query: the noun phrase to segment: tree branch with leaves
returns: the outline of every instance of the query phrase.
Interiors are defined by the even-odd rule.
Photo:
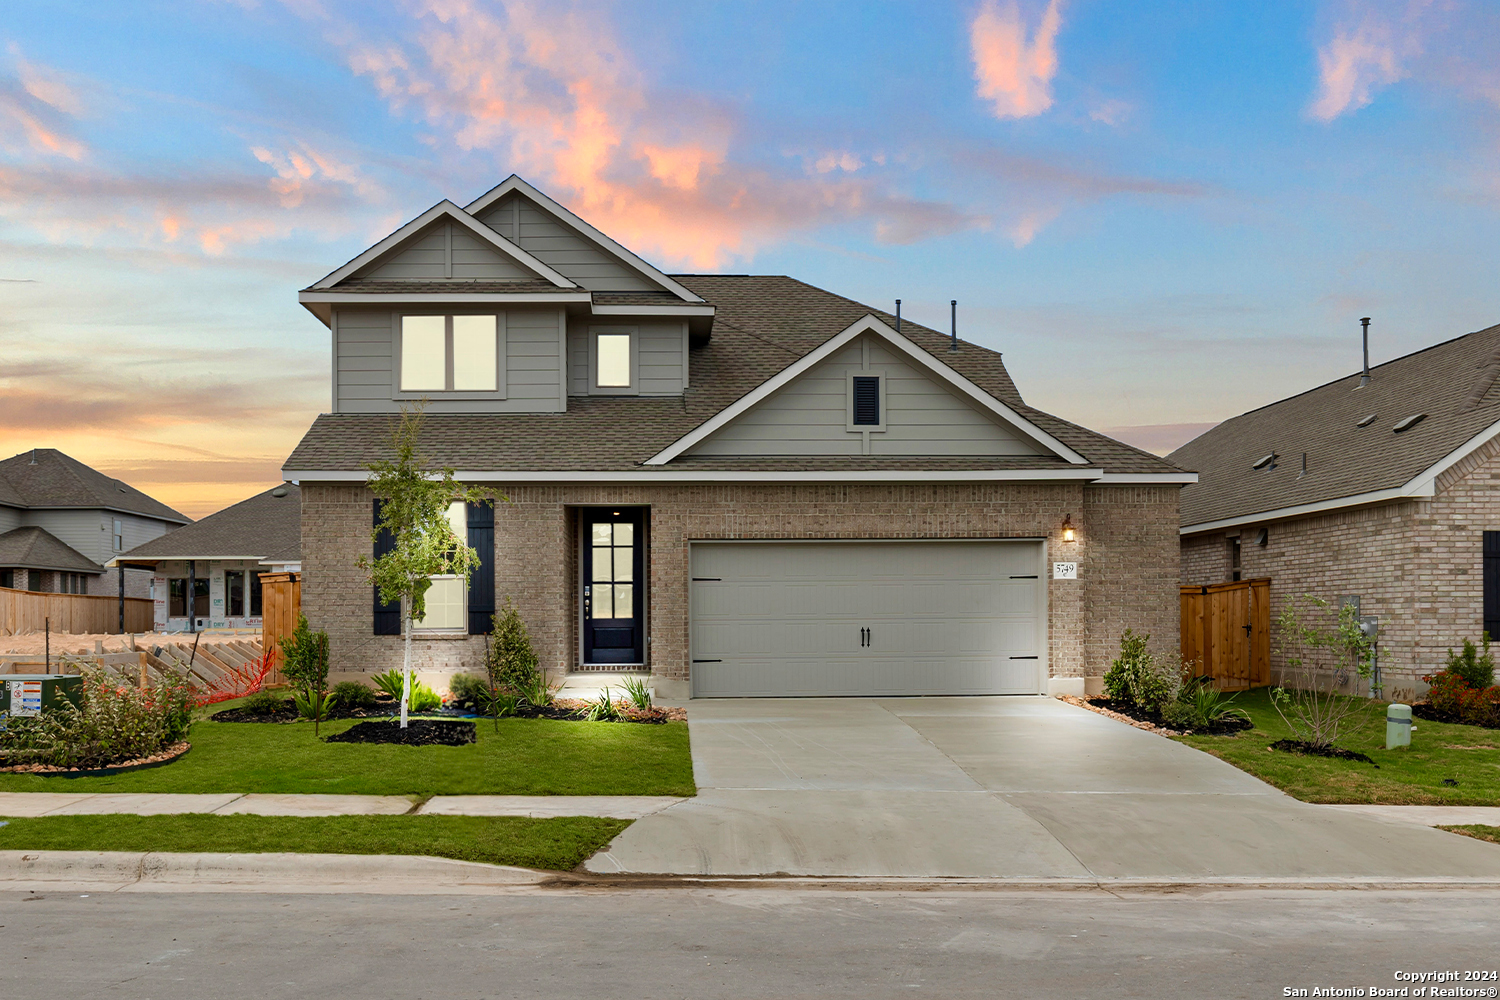
[[[453,468],[431,468],[419,451],[425,401],[414,406],[403,405],[399,419],[393,422],[390,436],[391,458],[368,463],[370,490],[381,503],[380,514],[371,535],[372,543],[388,532],[392,547],[379,557],[361,556],[358,562],[385,603],[400,602],[403,639],[403,679],[400,726],[407,728],[412,681],[412,642],[414,626],[426,617],[426,597],[435,576],[461,576],[466,582],[480,563],[480,555],[454,532],[448,512],[453,503],[494,503],[475,489],[456,482]]]

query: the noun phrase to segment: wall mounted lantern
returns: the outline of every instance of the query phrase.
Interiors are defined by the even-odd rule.
[[[1064,542],[1071,542],[1075,541],[1076,533],[1070,515],[1066,515],[1061,527],[1061,537]]]

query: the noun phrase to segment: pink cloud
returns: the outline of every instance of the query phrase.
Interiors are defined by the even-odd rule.
[[[1049,109],[1053,102],[1051,84],[1058,68],[1056,37],[1061,25],[1062,0],[1050,0],[1029,43],[1026,25],[1014,0],[1002,7],[996,0],[984,0],[970,25],[970,40],[978,96],[993,103],[995,116],[999,118],[1022,118],[1038,115]]]
[[[824,171],[800,172],[738,162],[734,155],[737,116],[727,109],[655,94],[605,16],[516,1],[499,9],[460,0],[425,0],[412,7],[418,26],[410,46],[346,42],[348,66],[369,80],[394,109],[414,111],[463,149],[494,154],[498,172],[518,172],[549,189],[585,217],[627,245],[679,265],[712,269],[793,233],[853,220],[874,222],[877,238],[904,242],[960,227],[985,225],[984,217],[953,206],[901,197],[873,178],[847,176],[862,161],[844,152]]]
[[[1415,39],[1398,40],[1389,25],[1371,18],[1356,28],[1343,28],[1318,50],[1319,90],[1308,109],[1309,116],[1325,122],[1368,105],[1377,90],[1398,81],[1407,75],[1398,47],[1409,50]]]

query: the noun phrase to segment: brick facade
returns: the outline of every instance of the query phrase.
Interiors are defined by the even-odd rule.
[[[1443,669],[1446,650],[1481,635],[1483,610],[1482,531],[1500,529],[1500,443],[1492,442],[1439,476],[1434,497],[1257,524],[1183,537],[1181,565],[1183,585],[1218,583],[1230,580],[1227,535],[1240,535],[1242,579],[1270,577],[1273,620],[1289,596],[1309,594],[1331,600],[1347,595],[1360,595],[1361,614],[1379,616],[1379,655],[1387,693],[1395,697],[1407,689],[1422,691],[1421,676]],[[1260,528],[1267,529],[1267,545],[1255,544]],[[1273,667],[1279,666],[1273,643]]]
[[[528,484],[505,487],[496,509],[496,601],[512,598],[525,618],[542,663],[555,674],[577,665],[576,507],[640,505],[649,506],[648,661],[655,675],[672,680],[688,679],[688,550],[690,541],[726,539],[1047,538],[1049,560],[1079,562],[1078,581],[1049,581],[1049,657],[1053,677],[1076,677],[1102,674],[1125,627],[1152,632],[1159,653],[1177,655],[1178,488],[1008,483],[965,484],[797,485],[714,484]],[[400,665],[401,638],[372,636],[372,593],[355,561],[370,550],[371,497],[362,485],[303,482],[302,502],[303,608],[312,626],[329,632],[337,674],[367,674]],[[480,668],[480,638],[416,639],[417,669],[432,675]],[[1075,542],[1061,542],[1060,525],[1067,516],[1078,531]]]

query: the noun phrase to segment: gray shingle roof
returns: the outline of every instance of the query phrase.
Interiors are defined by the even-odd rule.
[[[0,535],[0,566],[8,568],[20,568],[101,574],[104,568],[93,562],[42,528],[34,526],[23,526]]]
[[[139,546],[120,556],[122,560],[200,559],[230,557],[253,557],[272,562],[300,561],[300,488],[293,483],[268,490]],[[272,495],[284,487],[285,495],[279,497]]]
[[[189,523],[190,519],[175,510],[121,481],[109,477],[54,449],[34,449],[0,462],[0,479],[10,492],[0,491],[0,503],[36,508],[101,508],[131,513],[179,524]]]
[[[1182,524],[1194,525],[1312,503],[1325,502],[1403,486],[1500,418],[1500,326],[1493,326],[1371,368],[1371,383],[1360,389],[1358,373],[1225,421],[1167,456],[1176,464],[1200,472],[1199,483],[1184,488],[1181,503]],[[1393,429],[1400,420],[1424,412],[1426,418],[1399,434]],[[1253,469],[1254,463],[1275,452],[1275,468]],[[1372,414],[1376,420],[1363,428],[1357,424]],[[1307,454],[1307,473],[1302,475],[1302,454]]]
[[[676,280],[717,308],[712,339],[690,349],[691,388],[680,397],[569,397],[566,413],[427,415],[422,440],[427,459],[438,465],[473,471],[618,471],[640,469],[640,464],[867,314],[873,314],[894,327],[895,316],[785,276],[673,275]],[[1167,473],[1180,471],[1160,458],[1024,405],[997,352],[963,341],[958,352],[948,352],[948,335],[905,321],[901,333],[1097,465],[1112,473]],[[391,417],[378,414],[320,415],[283,467],[297,471],[361,471],[370,460],[386,454]],[[776,469],[836,468],[836,460],[790,458],[776,461]],[[961,468],[983,469],[1008,467],[989,458],[958,459]],[[948,460],[915,459],[912,468],[949,468]],[[689,467],[673,461],[665,469]]]

